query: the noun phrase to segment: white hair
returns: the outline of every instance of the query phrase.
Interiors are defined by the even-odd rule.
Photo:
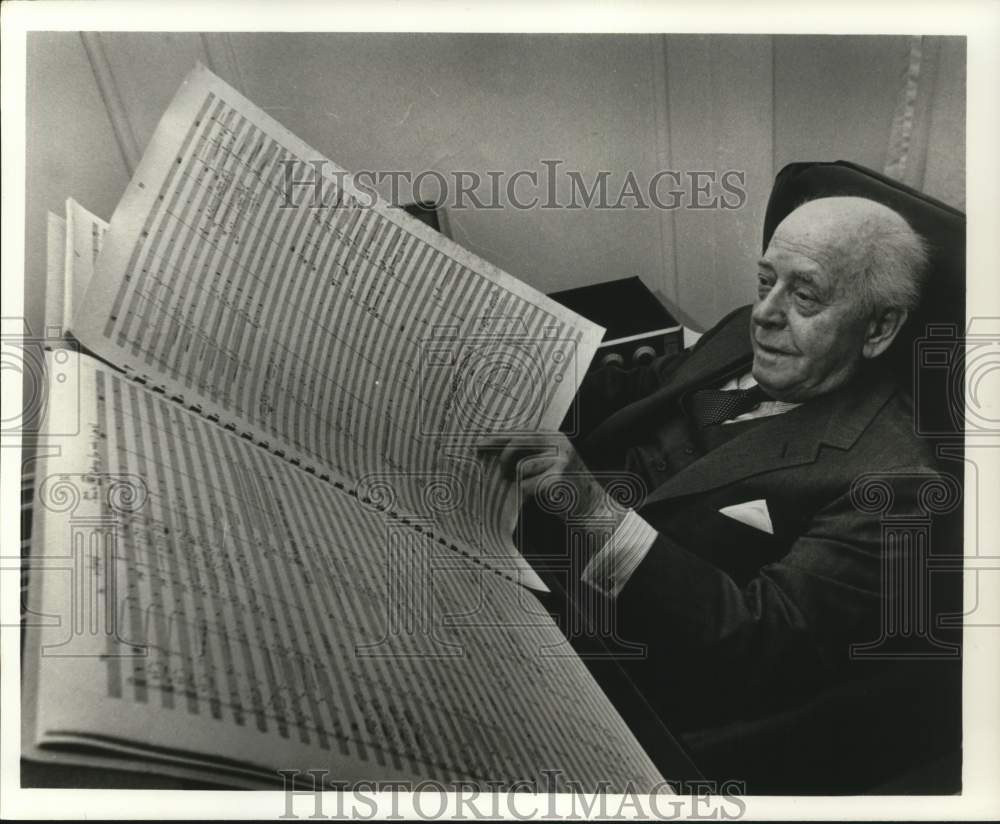
[[[808,200],[795,210],[804,209],[803,218],[816,211],[829,220],[831,215],[836,216],[836,249],[841,258],[839,274],[848,279],[851,288],[858,290],[863,308],[868,313],[888,308],[896,308],[911,312],[918,306],[928,268],[927,244],[899,213],[885,205],[865,197],[833,196]]]
[[[887,308],[897,308],[912,312],[919,304],[928,268],[928,252],[926,243],[899,214],[885,207],[887,214],[873,213],[860,224],[855,233],[857,244],[854,262],[855,282],[861,293],[862,303],[869,312]]]

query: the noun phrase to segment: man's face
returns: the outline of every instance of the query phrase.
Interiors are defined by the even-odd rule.
[[[852,377],[860,362],[868,328],[868,322],[850,272],[844,272],[848,257],[839,245],[836,221],[813,215],[805,218],[793,212],[777,229],[759,265],[757,297],[752,314],[751,333],[754,354],[753,377],[773,397],[780,400],[799,402],[824,394],[842,385]]]

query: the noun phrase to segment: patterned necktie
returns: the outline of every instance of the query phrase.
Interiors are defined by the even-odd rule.
[[[715,425],[750,411],[769,398],[762,388],[757,385],[743,390],[702,390],[694,393],[692,400],[692,414],[700,429]]]

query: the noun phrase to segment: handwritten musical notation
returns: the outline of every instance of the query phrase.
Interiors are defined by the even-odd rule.
[[[406,472],[451,471],[465,483],[480,483],[477,506],[452,513],[440,527],[480,555],[511,557],[510,526],[503,521],[504,480],[476,476],[454,453],[488,432],[556,428],[600,339],[600,330],[384,203],[370,205],[310,149],[206,70],[195,73],[173,102],[116,214],[87,307],[88,325],[80,337],[92,349],[175,397],[322,471],[355,480],[398,466]],[[324,188],[337,194],[320,202],[286,191],[289,162],[323,177]],[[400,505],[415,511],[422,505],[418,492],[404,481],[399,488]]]
[[[175,714],[180,730],[187,719],[256,731],[266,752],[266,740],[294,741],[317,758],[345,757],[368,765],[374,778],[380,767],[443,780],[536,781],[542,769],[554,764],[584,783],[607,779],[609,763],[619,774],[640,777],[656,775],[578,658],[545,655],[563,636],[525,590],[424,535],[360,506],[354,497],[103,366],[84,364],[95,371],[95,419],[82,460],[95,475],[143,477],[147,490],[142,509],[118,515],[116,614],[120,625],[107,647],[107,700],[124,700]],[[149,651],[145,656],[122,658],[117,654],[122,643]]]
[[[157,757],[257,771],[281,765],[331,766],[338,775],[474,780],[492,788],[535,780],[550,766],[588,787],[653,786],[660,776],[577,656],[565,655],[565,638],[522,582],[533,572],[512,546],[508,483],[481,463],[473,446],[486,433],[557,427],[601,338],[599,329],[384,203],[370,204],[340,171],[201,66],[186,81],[158,127],[106,233],[94,220],[67,232],[77,262],[98,261],[72,330],[81,343],[122,372],[81,356],[79,393],[52,384],[58,414],[81,411],[80,439],[46,466],[80,479],[88,516],[75,525],[54,511],[43,514],[47,550],[60,557],[66,530],[110,530],[98,542],[109,551],[88,555],[87,580],[115,631],[86,637],[86,655],[37,657],[39,731],[53,718],[55,734],[108,747],[108,718],[123,749],[150,747]],[[285,190],[289,162],[311,168],[331,195],[317,204]],[[142,478],[143,504],[112,512],[102,478]]]

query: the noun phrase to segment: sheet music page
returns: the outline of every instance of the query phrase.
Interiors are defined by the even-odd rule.
[[[164,116],[115,215],[77,331],[82,342],[117,365],[322,474],[390,490],[394,508],[423,516],[427,497],[444,482],[460,499],[451,509],[434,508],[437,526],[471,551],[519,567],[535,586],[541,584],[510,542],[518,507],[509,484],[496,473],[482,474],[472,445],[487,432],[555,429],[561,421],[604,331],[453,243],[420,222],[356,189],[340,170],[204,68],[199,66],[187,79]],[[286,176],[316,182],[294,186],[290,202]]]
[[[86,744],[106,752],[140,754],[179,764],[210,763],[237,776],[265,775],[277,769],[328,769],[339,779],[433,778],[444,781],[542,781],[541,769],[556,768],[589,789],[610,780],[612,793],[630,779],[641,793],[661,777],[598,686],[530,591],[358,501],[351,495],[87,358],[82,358],[77,381],[52,382],[52,409],[67,411],[79,397],[79,446],[41,465],[35,518],[44,537],[45,573],[33,582],[39,614],[61,618],[29,629],[36,689],[35,744]]]
[[[87,210],[71,198],[66,200],[66,225],[64,305],[63,323],[65,331],[73,332],[75,325],[75,314],[81,305],[88,286],[93,278],[98,256],[102,248],[104,237],[108,228],[108,223]]]
[[[49,340],[63,337],[64,332],[65,276],[66,224],[65,218],[48,211],[46,229],[46,278],[44,319],[45,329],[40,332]],[[34,334],[40,333],[32,329]]]

